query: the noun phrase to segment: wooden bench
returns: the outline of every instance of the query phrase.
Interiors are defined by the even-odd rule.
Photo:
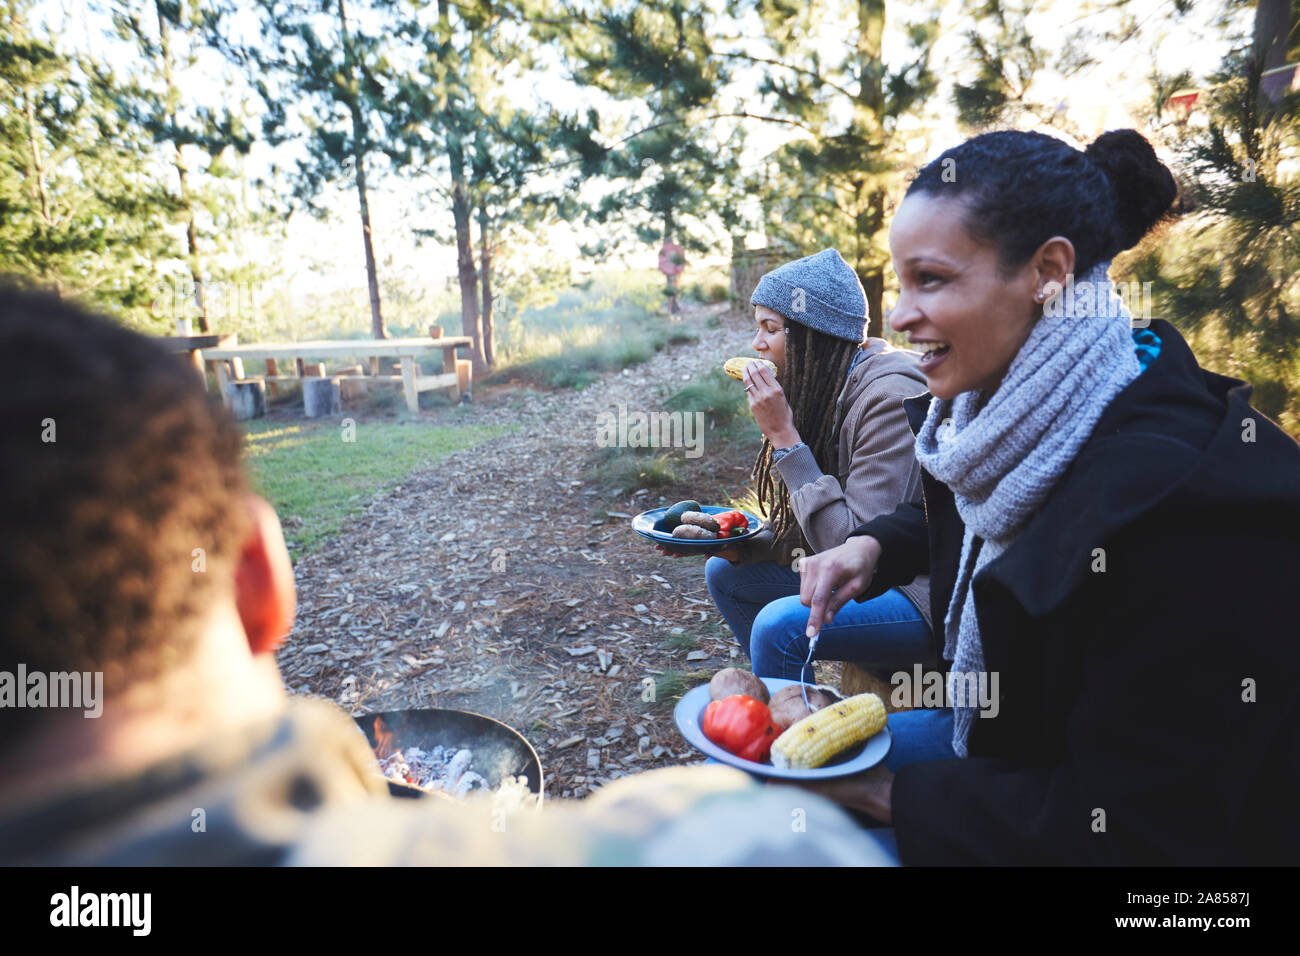
[[[234,345],[237,341],[237,334],[206,334],[200,335],[180,334],[175,336],[159,336],[154,338],[169,351],[184,355],[184,361],[193,367],[200,378],[205,378],[204,360],[200,350],[220,348]]]
[[[226,385],[243,378],[242,360],[294,360],[298,376],[266,375],[266,382],[297,381],[306,371],[304,364],[307,359],[371,358],[373,368],[381,357],[393,357],[400,361],[401,373],[393,375],[341,376],[370,382],[385,381],[401,381],[408,410],[419,411],[418,396],[420,392],[437,389],[455,389],[457,399],[472,394],[472,375],[470,361],[456,359],[455,349],[472,345],[470,337],[441,337],[306,341],[293,343],[226,344],[202,350],[202,360],[214,363],[223,401],[228,401]],[[439,375],[421,375],[416,365],[416,358],[434,350],[443,351],[443,373]]]

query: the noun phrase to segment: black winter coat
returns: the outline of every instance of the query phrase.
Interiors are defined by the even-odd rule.
[[[1201,369],[1184,340],[1167,321],[1151,325],[1163,344],[1156,360],[1111,402],[1083,448],[1019,538],[972,582],[987,668],[999,673],[1000,711],[996,717],[975,719],[968,742],[969,758],[903,766],[893,783],[892,814],[905,864],[1300,864],[1300,478],[1300,446],[1249,404],[1250,386]],[[865,600],[929,571],[933,618],[940,633],[954,585],[964,529],[950,490],[923,470],[924,504],[905,505],[856,529],[881,541],[882,557]],[[913,431],[919,430],[931,397],[927,394],[904,402]]]

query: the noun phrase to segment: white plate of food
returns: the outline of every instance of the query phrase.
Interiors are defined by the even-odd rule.
[[[687,692],[679,701],[674,711],[674,719],[684,738],[699,751],[720,762],[761,777],[788,780],[824,780],[853,775],[867,770],[883,761],[891,749],[892,738],[887,725],[874,735],[838,753],[821,766],[810,769],[780,768],[769,762],[760,763],[737,756],[705,736],[703,728],[704,711],[713,700],[710,684],[703,684]],[[800,685],[798,681],[776,678],[760,678],[771,696],[788,687]],[[831,689],[817,688],[825,693]]]

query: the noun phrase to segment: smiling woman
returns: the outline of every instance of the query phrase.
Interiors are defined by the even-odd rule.
[[[913,181],[891,227],[890,243],[901,291],[890,322],[924,353],[923,366],[931,394],[947,400],[966,390],[992,395],[1044,309],[1044,303],[1074,275],[1083,276],[1101,261],[1136,243],[1164,216],[1178,190],[1172,176],[1140,136],[1131,130],[1106,133],[1083,153],[1052,137],[1034,133],[992,134],[974,138],[929,164]]]
[[[942,224],[951,221],[957,201],[919,194],[901,205],[890,234],[900,281],[900,296],[890,319],[894,329],[907,334],[910,342],[922,353],[921,367],[932,395],[948,399],[971,389],[989,393],[995,391],[1012,359],[1027,338],[1037,315],[1036,304],[1042,301],[1032,289],[1035,280],[1041,283],[1034,268],[1022,269],[1008,277],[997,267],[998,250],[961,230],[944,229]],[[1054,257],[1044,262],[1054,277],[1058,269],[1064,272],[1066,251],[1062,243],[1053,248]]]
[[[1291,590],[1300,574],[1300,448],[1249,403],[1250,386],[1203,370],[1173,325],[1160,319],[1139,330],[1106,278],[1110,257],[1140,240],[1165,215],[1176,195],[1174,179],[1138,132],[1108,131],[1083,152],[1042,134],[1008,131],[982,134],[947,151],[920,172],[897,212],[890,235],[901,295],[890,322],[922,350],[929,394],[905,401],[925,498],[862,524],[844,545],[804,561],[800,593],[815,632],[853,598],[865,602],[923,572],[930,574],[932,610],[949,674],[999,681],[997,705],[978,710],[969,700],[890,716],[894,745],[886,765],[826,793],[895,826],[903,863],[1208,864],[1293,862],[1300,845],[1294,805],[1300,798],[1300,716],[1289,693],[1270,703],[1255,694],[1256,673],[1284,688],[1300,682]],[[1098,293],[1046,304],[1069,283]]]

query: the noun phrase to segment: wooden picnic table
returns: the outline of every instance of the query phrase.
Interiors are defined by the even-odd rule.
[[[457,369],[456,348],[470,346],[473,340],[466,336],[448,336],[439,338],[425,337],[374,339],[301,341],[303,342],[223,345],[202,350],[203,361],[214,363],[223,401],[229,404],[227,384],[242,377],[242,360],[294,359],[300,372],[304,359],[370,358],[375,366],[380,357],[393,357],[400,360],[402,374],[362,376],[369,381],[401,380],[408,410],[418,411],[418,393],[441,388],[456,388],[458,398],[470,391],[472,379],[466,374],[464,383]],[[416,366],[416,357],[438,349],[443,350],[443,375],[420,375]],[[266,376],[271,381],[297,380],[300,375],[288,376]],[[239,364],[228,370],[227,362]]]
[[[204,377],[204,363],[200,350],[221,347],[237,343],[237,334],[209,334],[191,335],[186,330],[175,336],[159,336],[154,338],[168,350],[185,356],[185,362],[193,367],[200,378]]]

